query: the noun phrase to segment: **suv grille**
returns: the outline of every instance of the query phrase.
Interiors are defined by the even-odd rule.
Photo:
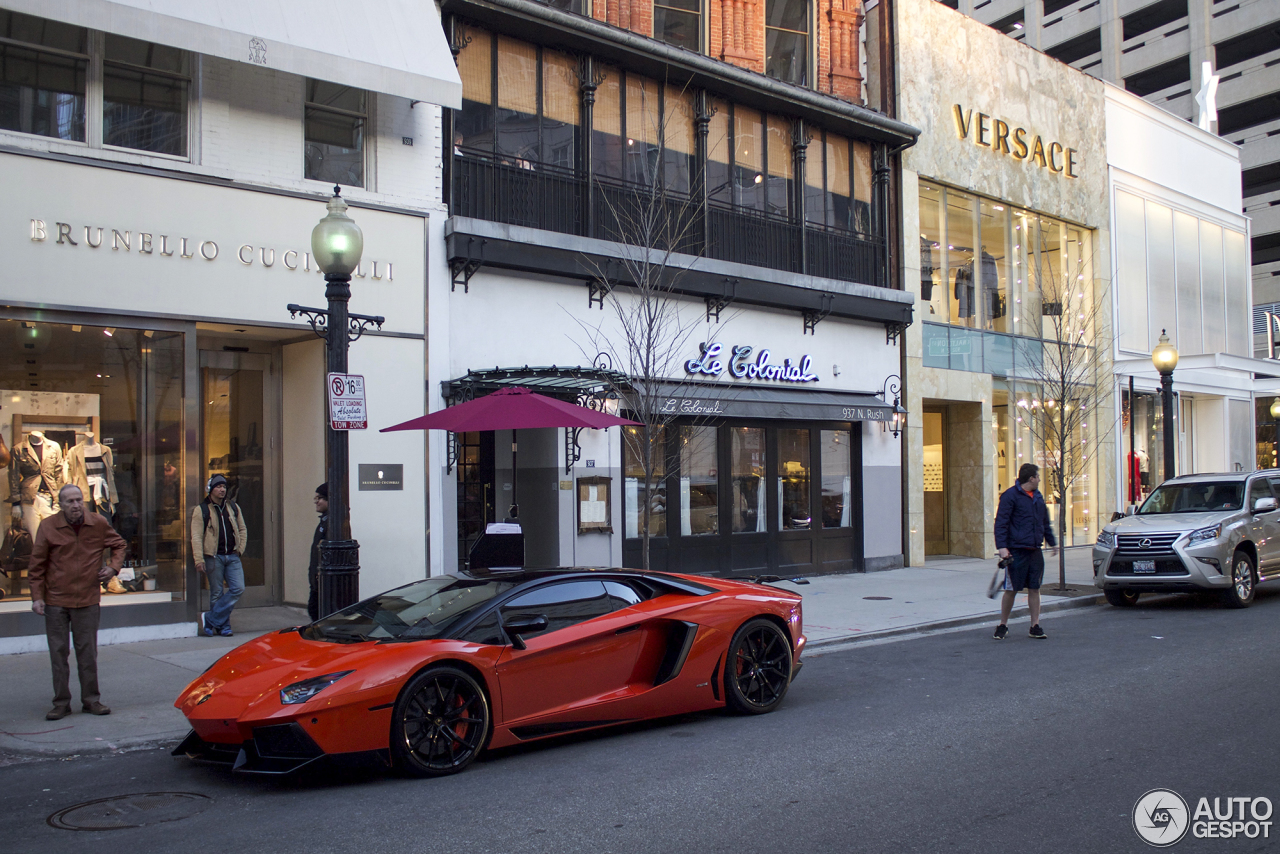
[[[1182,535],[1178,533],[1162,533],[1149,535],[1129,534],[1119,534],[1117,540],[1117,549],[1113,557],[1114,559],[1143,560],[1165,557],[1177,557],[1171,545]]]

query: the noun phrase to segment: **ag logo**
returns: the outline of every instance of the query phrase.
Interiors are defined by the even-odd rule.
[[[1167,789],[1153,789],[1142,796],[1135,804],[1132,818],[1134,829],[1143,841],[1155,847],[1166,847],[1174,845],[1184,837],[1189,827],[1189,815],[1186,802],[1177,793]]]

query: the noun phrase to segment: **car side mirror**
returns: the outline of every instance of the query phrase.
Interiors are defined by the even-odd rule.
[[[1256,500],[1253,506],[1253,513],[1263,513],[1276,510],[1279,505],[1274,497],[1264,497]]]
[[[526,645],[522,636],[528,634],[534,634],[546,631],[549,625],[547,615],[519,615],[504,621],[503,626],[511,640],[514,647],[521,650],[525,649]]]

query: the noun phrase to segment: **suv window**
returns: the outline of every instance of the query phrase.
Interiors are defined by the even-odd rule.
[[[582,580],[558,583],[538,588],[514,599],[500,608],[504,623],[514,615],[546,615],[549,627],[545,632],[525,635],[525,639],[560,630],[612,612],[617,607],[607,594],[603,583],[598,580]]]
[[[1251,481],[1247,506],[1251,511],[1258,499],[1265,498],[1269,498],[1274,497],[1269,481],[1266,478],[1260,477]]]

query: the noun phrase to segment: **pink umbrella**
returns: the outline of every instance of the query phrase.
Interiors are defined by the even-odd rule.
[[[457,432],[546,428],[591,428],[598,429],[621,425],[640,426],[637,422],[533,393],[526,387],[503,388],[488,395],[383,429],[379,432],[422,429],[440,429]]]
[[[598,429],[621,425],[642,426],[637,422],[537,394],[524,387],[504,388],[485,396],[379,430],[383,432],[423,429],[440,429],[455,432],[549,428]],[[516,435],[513,431],[513,488],[515,479]]]

